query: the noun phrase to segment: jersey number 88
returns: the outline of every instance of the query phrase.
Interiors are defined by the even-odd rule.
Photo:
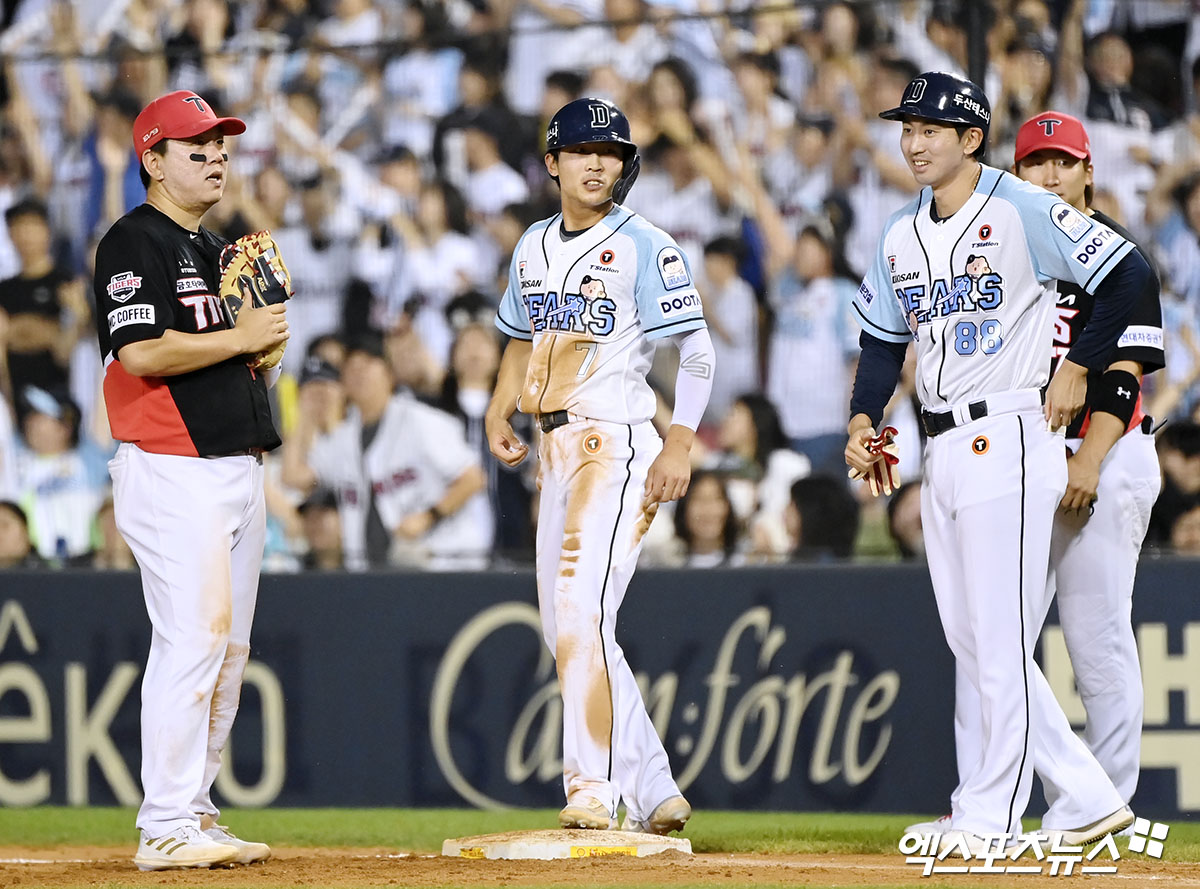
[[[984,354],[991,355],[999,351],[1003,343],[1002,328],[1001,322],[995,319],[987,319],[977,326],[974,322],[966,320],[957,322],[955,326],[955,347],[957,354],[966,356],[973,355],[980,348]]]

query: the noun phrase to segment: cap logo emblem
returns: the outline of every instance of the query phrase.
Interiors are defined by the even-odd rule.
[[[1046,137],[1052,137],[1056,128],[1064,123],[1061,119],[1046,118],[1039,121],[1038,124],[1042,129]]]
[[[159,126],[155,126],[142,137],[142,142],[145,143],[152,139],[155,136],[159,134],[160,130]]]
[[[591,115],[591,124],[592,128],[604,128],[610,125],[611,119],[609,109],[606,105],[597,103],[588,105]]]
[[[903,100],[902,104],[910,104],[920,102],[927,87],[927,81],[923,78],[916,78],[910,83],[906,94]]]
[[[193,103],[200,114],[207,113],[207,110],[202,100],[197,96],[188,96],[183,98],[183,101]]]

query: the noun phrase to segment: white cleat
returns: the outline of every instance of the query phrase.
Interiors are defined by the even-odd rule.
[[[616,819],[612,816],[609,810],[601,801],[593,799],[586,799],[577,803],[569,803],[560,811],[559,818],[560,826],[565,829],[593,829],[598,830],[615,829],[617,825]]]
[[[907,826],[904,830],[904,834],[915,834],[922,835],[947,833],[950,829],[951,815],[947,814],[942,816],[934,821],[920,822]]]
[[[1135,816],[1128,806],[1123,807],[1089,825],[1075,829],[1045,829],[1041,831],[1050,840],[1061,846],[1083,846],[1100,840],[1109,834],[1118,834],[1126,828],[1133,824]]]
[[[682,831],[692,812],[691,806],[683,796],[673,796],[656,806],[646,821],[636,821],[627,813],[620,828],[624,831],[646,833],[665,836],[674,831]]]
[[[271,856],[271,848],[266,844],[257,842],[245,841],[237,837],[226,827],[219,824],[215,824],[202,832],[216,842],[234,847],[239,853],[232,863],[245,865],[268,860]]]
[[[214,840],[194,826],[187,825],[155,838],[149,838],[143,830],[133,862],[140,870],[150,871],[185,868],[208,867],[233,863],[240,851],[234,846]]]

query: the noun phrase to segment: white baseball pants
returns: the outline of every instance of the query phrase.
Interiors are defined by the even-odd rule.
[[[143,800],[136,826],[155,838],[187,824],[198,826],[202,815],[219,816],[209,794],[236,714],[249,645],[265,538],[265,514],[262,464],[253,456],[202,458],[148,453],[129,443],[122,443],[109,465],[113,483],[116,525],[137,558],[152,632],[152,642],[143,679],[141,723]]]
[[[1066,485],[1063,440],[1048,432],[1035,396],[1027,409],[983,417],[928,440],[925,457],[926,481],[922,488],[922,517],[929,568],[945,637],[956,659],[956,748],[960,781],[953,800],[951,828],[977,834],[1019,832],[1032,787],[1034,761],[1044,764],[1043,781],[1060,789],[1062,814],[1070,824],[1046,826],[1081,827],[1118,809],[1122,801],[1101,768],[1071,729],[1032,656],[1046,612],[1046,581],[1053,516]]]
[[[569,801],[591,797],[604,803],[614,817],[621,797],[633,819],[644,820],[661,801],[679,794],[663,745],[649,717],[639,689],[615,635],[616,617],[641,550],[642,538],[652,518],[643,509],[645,475],[663,445],[650,422],[632,426],[589,420],[568,423],[543,435],[539,448],[541,492],[537,536],[537,575],[540,611],[545,641],[555,656],[564,708],[563,742],[564,786]]]
[[[1056,590],[1059,617],[1079,693],[1087,713],[1084,740],[1127,803],[1131,800],[1138,782],[1143,709],[1143,686],[1131,615],[1133,586],[1139,554],[1162,480],[1153,437],[1139,428],[1126,433],[1113,447],[1101,465],[1097,497],[1091,516],[1056,513],[1051,548],[1050,592]],[[1046,822],[1057,823],[1056,800],[1050,799]],[[1067,442],[1076,451],[1080,441]]]

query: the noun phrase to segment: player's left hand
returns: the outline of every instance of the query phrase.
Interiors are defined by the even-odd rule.
[[[1086,511],[1097,498],[1100,470],[1099,465],[1086,456],[1076,454],[1067,459],[1068,481],[1065,493],[1060,503],[1060,509],[1069,513]]]
[[[1052,431],[1069,426],[1072,421],[1084,406],[1087,392],[1087,369],[1065,358],[1061,362],[1047,389],[1044,410],[1044,416]]]
[[[677,500],[685,494],[689,485],[691,473],[690,453],[687,448],[668,439],[664,444],[662,451],[650,466],[644,488],[644,506]]]

